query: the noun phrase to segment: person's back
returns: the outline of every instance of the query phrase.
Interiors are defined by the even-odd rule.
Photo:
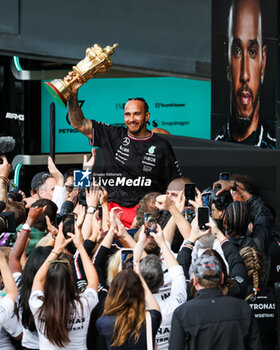
[[[260,338],[256,322],[250,308],[245,301],[232,297],[223,295],[219,286],[223,278],[222,270],[219,262],[215,257],[203,255],[196,260],[194,267],[194,285],[197,290],[195,298],[182,305],[175,310],[172,321],[169,350],[191,349],[202,350],[213,349],[217,350],[222,349],[224,350],[261,349]]]

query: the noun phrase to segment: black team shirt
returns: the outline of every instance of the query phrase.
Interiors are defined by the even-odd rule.
[[[124,127],[119,127],[92,120],[93,130],[93,135],[90,142],[92,146],[99,146],[102,150],[102,155],[103,167],[101,173],[94,170],[93,175],[95,181],[106,188],[109,194],[109,200],[117,203],[125,207],[130,207],[135,206],[146,193],[153,192],[165,193],[167,187],[170,181],[181,176],[181,172],[173,150],[168,141],[153,133],[149,137],[142,139],[138,139],[128,135],[128,130]]]

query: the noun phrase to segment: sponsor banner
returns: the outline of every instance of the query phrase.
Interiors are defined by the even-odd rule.
[[[79,103],[86,118],[93,119],[115,125],[124,125],[124,117],[123,119],[124,106],[128,98],[135,97],[141,97],[145,98],[148,104],[151,115],[149,122],[149,129],[156,128],[162,128],[174,135],[187,136],[210,139],[211,82],[179,78],[160,78],[116,78],[90,79],[79,91]],[[70,126],[67,109],[56,104],[56,153],[88,152],[90,148],[87,138],[82,135]],[[42,139],[42,152],[45,153],[49,152],[50,127],[49,115],[50,103],[54,102],[52,98],[44,87],[42,82],[41,92],[42,96]]]

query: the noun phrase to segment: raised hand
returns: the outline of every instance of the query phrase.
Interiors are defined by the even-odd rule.
[[[31,207],[29,210],[28,216],[26,222],[27,223],[28,223],[31,228],[33,225],[42,213],[45,211],[46,207],[46,206],[42,207]]]
[[[161,195],[157,197],[156,196],[156,200],[155,204],[158,209],[163,210],[169,210],[173,203],[172,202],[170,198],[166,195]]]
[[[77,93],[79,89],[83,84],[83,82],[81,78],[79,77],[77,77],[76,81],[69,87],[72,94],[77,94]],[[76,79],[77,73],[73,71],[69,72],[68,71],[68,75],[64,78],[64,80],[66,83],[70,83],[75,77]]]
[[[53,160],[49,155],[48,158],[48,169],[50,173],[56,181],[56,185],[61,186],[65,185],[64,184],[64,179],[63,175],[57,168]]]
[[[94,148],[92,148],[91,152],[91,156],[88,160],[87,157],[87,156],[85,153],[83,160],[83,168],[84,170],[86,169],[90,169],[90,171],[93,167],[95,163],[96,159],[96,152]]]
[[[54,251],[59,254],[60,253],[61,253],[66,246],[71,242],[73,238],[72,238],[70,233],[68,234],[70,238],[66,239],[63,233],[63,223],[60,223],[57,236],[56,237],[54,248]]]

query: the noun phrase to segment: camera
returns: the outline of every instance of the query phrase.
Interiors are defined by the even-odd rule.
[[[0,214],[0,246],[5,246],[12,247],[16,239],[16,230],[15,213],[13,212],[3,212],[1,213]]]

